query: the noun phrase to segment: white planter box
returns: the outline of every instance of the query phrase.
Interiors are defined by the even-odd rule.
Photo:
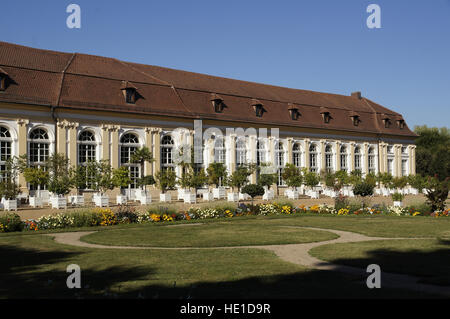
[[[410,189],[410,194],[414,195],[418,195],[418,193],[419,193],[417,189],[413,188]]]
[[[180,200],[184,200],[184,198],[186,194],[190,194],[190,191],[185,189],[178,189],[177,199]]]
[[[185,203],[196,203],[196,194],[194,193],[186,192],[183,199]]]
[[[42,209],[43,205],[43,199],[41,197],[31,196],[29,198],[29,202],[30,206],[35,207],[33,208],[41,207]]]
[[[401,207],[402,206],[402,202],[400,201],[394,201],[393,203],[394,207]]]
[[[239,193],[239,200],[248,200],[252,198],[247,194],[243,193]]]
[[[203,193],[203,200],[208,201],[212,201],[214,198],[212,193],[210,192],[205,192],[207,193]]]
[[[237,202],[239,197],[238,193],[228,193],[227,196],[227,200],[230,202]]]
[[[117,205],[122,205],[127,204],[128,199],[126,195],[117,195],[116,197],[116,201]]]
[[[139,200],[142,206],[143,205],[147,205],[151,203],[152,199],[150,195],[148,195],[146,196],[140,197]]]
[[[226,198],[226,191],[224,187],[221,187],[217,188],[213,188],[213,196],[215,199],[219,199]]]
[[[10,211],[12,210],[17,211],[17,200],[15,199],[13,200],[4,200],[3,202],[4,208],[6,211]]]
[[[73,196],[69,196],[69,201],[71,205],[85,206],[84,205],[85,203],[84,196],[80,195],[75,195]]]
[[[376,195],[382,195],[382,190],[379,188],[375,188],[374,191]]]
[[[275,196],[274,195],[274,191],[272,190],[266,190],[263,196],[263,200],[273,200]]]
[[[98,195],[94,197],[94,202],[96,206],[101,207],[109,207],[109,196],[103,195],[105,196]]]
[[[290,189],[285,191],[285,195],[290,199],[298,199],[299,197],[299,192],[296,190],[292,190]]]
[[[308,195],[312,198],[314,199],[318,199],[319,197],[319,192],[315,191],[310,191]]]
[[[62,209],[62,208],[66,209],[67,207],[67,200],[65,197],[53,196],[55,197],[50,197],[50,202],[53,210],[54,209]]]
[[[160,196],[160,201],[163,202],[169,202],[171,201],[171,197],[170,193],[161,193]]]
[[[381,191],[383,196],[390,196],[390,191],[386,188],[382,188]]]

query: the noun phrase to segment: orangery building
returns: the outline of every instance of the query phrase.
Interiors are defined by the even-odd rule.
[[[77,53],[61,53],[0,42],[0,170],[4,170],[6,158],[27,154],[30,165],[42,165],[51,154],[57,152],[67,156],[72,165],[84,165],[91,160],[108,160],[113,168],[127,166],[134,181],[140,174],[140,165],[130,164],[129,159],[136,149],[145,146],[152,151],[155,161],[144,165],[145,175],[151,175],[162,169],[175,169],[179,174],[179,166],[175,160],[177,148],[194,143],[194,124],[201,122],[202,133],[209,129],[213,134],[204,134],[202,138],[201,166],[206,167],[213,162],[223,162],[230,173],[242,163],[270,163],[280,172],[288,162],[318,172],[322,170],[360,170],[364,173],[390,172],[395,176],[415,174],[415,135],[408,127],[401,115],[362,96],[360,92],[341,95],[280,87],[121,61],[116,59]],[[224,134],[228,128],[245,130],[277,129],[277,134],[262,138],[256,135]],[[26,194],[30,189],[21,175],[18,181]],[[257,176],[253,175],[250,180],[256,183]],[[277,185],[283,186],[281,175]]]

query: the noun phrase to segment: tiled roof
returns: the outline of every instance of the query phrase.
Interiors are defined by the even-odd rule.
[[[287,88],[230,79],[154,66],[125,62],[116,59],[76,53],[64,53],[31,48],[8,43],[0,42],[0,68],[8,74],[8,85],[6,90],[0,93],[0,101],[77,108],[87,110],[103,110],[190,118],[213,119],[282,126],[330,129],[415,137],[414,133],[406,126],[402,129],[395,123],[401,115],[365,98]],[[127,104],[121,90],[124,85],[137,88],[138,98],[135,104]],[[224,107],[221,113],[215,113],[211,100],[215,95],[223,100]],[[252,106],[255,100],[264,105],[265,112],[262,117],[257,117]],[[292,119],[288,110],[294,104],[301,114],[297,120]],[[332,118],[329,123],[324,123],[321,112],[329,112]],[[360,121],[358,126],[354,126],[350,116],[357,113]],[[383,117],[391,117],[393,124],[385,129]]]

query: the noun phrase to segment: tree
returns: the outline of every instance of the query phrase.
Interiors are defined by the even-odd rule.
[[[82,189],[86,189],[87,187],[87,168],[84,166],[78,166],[72,168],[72,186],[76,187],[77,193],[78,196],[80,190]]]
[[[419,136],[415,142],[417,147],[416,150],[416,173],[425,176],[437,176],[438,179],[442,181],[450,176],[450,131],[446,128],[429,128],[426,126],[416,126],[414,130]]]
[[[37,189],[37,196],[40,196],[40,191],[41,185],[45,185],[48,183],[49,179],[49,173],[42,168],[40,167],[25,167],[22,172],[26,181],[32,186]]]
[[[302,177],[300,169],[293,164],[288,163],[290,164],[286,164],[285,168],[283,169],[282,176],[283,180],[285,181],[287,186],[292,188],[299,187],[302,185],[303,177]]]
[[[345,186],[349,184],[349,178],[348,174],[346,170],[340,170],[335,173],[335,183],[334,190],[339,191]]]
[[[410,175],[407,177],[408,183],[410,186],[418,190],[418,192],[422,193],[422,190],[425,188],[426,184],[426,178],[418,174],[414,175]]]
[[[238,166],[228,179],[228,185],[239,190],[238,191],[239,193],[242,186],[243,186],[248,182],[248,178],[252,173],[251,169],[244,165],[240,165],[242,166]]]
[[[92,179],[93,188],[96,192],[100,191],[102,197],[108,190],[114,189],[115,185],[112,176],[112,168],[108,161],[103,160],[99,162],[95,161],[87,163],[87,173]]]
[[[147,191],[146,186],[153,185],[156,183],[155,179],[152,175],[148,175],[143,177],[139,179],[138,178],[137,185],[144,188],[145,190],[145,194],[147,194]]]
[[[144,167],[146,162],[152,163],[154,160],[152,153],[148,148],[144,146],[143,148],[137,149],[131,157],[130,160],[131,163],[140,164],[140,178],[142,179],[144,176]],[[146,186],[141,186],[144,187]]]
[[[20,192],[20,186],[16,183],[19,171],[19,163],[17,157],[12,157],[7,159],[6,158],[4,171],[0,172],[0,198],[4,197],[7,200],[14,200]]]
[[[69,160],[62,154],[55,153],[49,157],[45,163],[46,170],[49,175],[48,186],[48,190],[53,193],[59,195],[65,195],[69,193],[71,189],[72,185],[72,175],[73,171],[69,168]]]
[[[258,179],[258,184],[264,187],[265,185],[270,191],[270,187],[277,182],[277,174],[275,173],[271,173],[273,174],[261,174]]]
[[[112,173],[112,182],[115,187],[124,188],[128,186],[132,181],[129,175],[129,171],[127,167],[123,166],[121,167],[113,170]]]
[[[354,186],[358,183],[362,181],[362,172],[359,170],[352,170],[349,177],[349,183]]]
[[[221,186],[226,181],[227,175],[227,170],[224,164],[222,163],[210,163],[207,169],[207,173],[208,183],[209,185],[213,185],[216,187]]]
[[[374,195],[373,194],[374,188],[375,186],[373,182],[369,180],[369,182],[367,179],[358,182],[354,185],[353,192],[356,196],[358,196],[362,197],[362,201],[363,207],[366,206],[365,197]]]
[[[169,189],[174,188],[176,183],[176,175],[174,171],[170,169],[164,169],[166,170],[161,170],[157,172],[156,177],[157,182],[158,180],[158,186],[163,194]]]
[[[428,177],[425,188],[427,191],[425,196],[427,197],[427,201],[431,206],[432,212],[439,211],[445,211],[445,203],[449,193],[450,183],[450,178],[448,177],[442,181],[436,176],[433,177]]]
[[[306,170],[308,169],[303,169],[304,182],[306,186],[310,187],[312,189],[319,184],[320,181],[319,176],[317,173],[310,171]]]
[[[264,195],[265,192],[263,187],[259,185],[255,184],[248,184],[250,185],[245,185],[242,189],[242,193],[248,194],[251,198],[252,201],[251,202],[253,207],[253,203],[254,197]]]

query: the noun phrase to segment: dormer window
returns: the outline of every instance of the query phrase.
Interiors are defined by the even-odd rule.
[[[223,99],[217,94],[211,94],[211,101],[215,112],[217,113],[221,113],[223,110],[224,106]]]
[[[324,123],[328,124],[332,118],[331,115],[331,113],[329,109],[325,107],[321,107],[320,110],[321,110],[320,114],[321,113]]]
[[[121,89],[123,93],[125,98],[125,102],[129,104],[135,104],[136,102],[137,92],[137,88],[129,82],[128,81],[124,81],[123,80]]]
[[[262,117],[264,111],[263,104],[259,101],[255,99],[252,99],[252,105],[255,111],[255,115],[258,117]]]
[[[403,129],[405,126],[405,121],[403,119],[399,119],[398,121],[397,119],[397,124],[400,129]]]
[[[391,122],[390,118],[386,117],[382,119],[384,124],[385,129],[386,128],[389,128],[391,124]]]
[[[353,125],[356,126],[358,126],[361,121],[360,118],[361,117],[357,114],[353,114],[349,117],[351,117]]]
[[[290,115],[291,119],[293,120],[297,120],[300,114],[298,109],[295,105],[291,104],[289,104],[289,108],[288,108]]]
[[[8,74],[4,70],[0,68],[0,91],[5,91],[6,89],[6,80],[8,76]]]

